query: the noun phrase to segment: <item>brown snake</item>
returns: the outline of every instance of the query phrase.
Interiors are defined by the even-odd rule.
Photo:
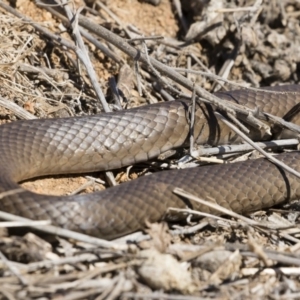
[[[175,187],[182,188],[197,196],[206,199],[210,197],[217,203],[238,213],[244,213],[300,197],[300,180],[277,167],[265,159],[257,159],[239,163],[212,166],[181,170],[159,172],[97,193],[72,196],[54,196],[40,195],[27,191],[4,197],[0,202],[0,210],[35,220],[51,219],[53,224],[66,228],[104,238],[111,239],[142,228],[146,220],[153,222],[162,219],[168,207],[185,208],[187,203],[172,192]],[[0,126],[0,192],[8,191],[19,187],[17,182],[42,175],[79,173],[113,169],[154,158],[161,153],[184,145],[189,138],[188,111],[189,101],[172,101],[132,109],[92,116],[60,119],[44,119],[14,122]],[[272,92],[243,90],[218,93],[218,97],[237,102],[250,108],[258,107],[265,112],[281,117],[288,113],[300,100],[300,86],[292,85],[274,88]],[[238,137],[224,125],[216,120],[209,105],[197,104],[194,135],[197,143],[215,145],[235,142]],[[282,154],[277,157],[300,172],[300,152],[293,152],[288,154]],[[193,203],[189,203],[193,208],[206,212],[211,212],[209,208]],[[258,141],[261,137],[257,130],[251,130],[250,137]],[[300,119],[296,114],[292,121],[299,125]]]

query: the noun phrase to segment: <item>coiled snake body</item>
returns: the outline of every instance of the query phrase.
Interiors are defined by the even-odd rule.
[[[0,210],[35,220],[51,219],[54,225],[109,239],[123,235],[143,227],[145,221],[158,221],[163,217],[168,207],[184,208],[186,203],[172,192],[175,187],[183,188],[191,193],[204,199],[210,197],[223,206],[239,213],[243,213],[271,206],[300,196],[300,180],[277,167],[265,159],[259,159],[238,163],[181,170],[159,172],[97,193],[72,196],[54,196],[40,195],[27,191],[4,197],[0,202]],[[184,145],[189,137],[188,112],[189,103],[185,101],[173,101],[116,112],[88,117],[80,117],[61,119],[44,119],[14,122],[0,126],[0,191],[3,192],[20,187],[16,183],[22,180],[42,175],[79,173],[113,169],[154,158],[163,152]],[[223,98],[237,102],[250,108],[258,107],[263,111],[282,117],[292,109],[300,101],[300,86],[292,85],[274,88],[273,92],[240,90],[217,94]],[[234,142],[238,137],[225,126],[216,120],[209,105],[197,104],[194,134],[197,143],[214,145]],[[298,151],[287,154],[282,154],[277,157],[300,172],[300,155]],[[251,130],[250,137],[257,140],[262,138],[257,130]],[[211,210],[196,204],[194,208],[206,212]],[[296,115],[292,121],[299,124],[300,118]]]

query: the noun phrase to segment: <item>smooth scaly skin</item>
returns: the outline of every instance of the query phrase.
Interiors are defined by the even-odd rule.
[[[51,219],[54,225],[109,239],[123,235],[142,228],[146,219],[153,222],[162,219],[168,207],[184,207],[188,203],[171,192],[176,187],[182,188],[201,198],[213,198],[219,204],[239,213],[243,213],[271,206],[278,203],[300,197],[300,180],[280,169],[265,159],[259,159],[238,163],[182,170],[159,172],[97,193],[72,196],[54,196],[40,195],[27,191],[2,198],[0,202],[0,210],[32,219]],[[20,121],[0,126],[0,192],[7,191],[19,187],[16,182],[41,175],[79,173],[113,169],[150,159],[170,149],[180,147],[187,141],[189,132],[188,119],[188,101],[176,101],[146,106],[112,113],[78,118]],[[243,90],[217,94],[220,97],[237,102],[250,108],[257,107],[261,110],[282,117],[300,101],[300,86],[293,85],[275,89],[273,93],[261,91],[257,92]],[[215,120],[210,107],[202,105],[196,108],[195,135],[198,144],[222,144],[236,141],[237,137],[224,125]],[[283,154],[277,157],[300,172],[300,153],[295,152],[288,154]],[[263,139],[256,131],[251,131],[250,138]],[[193,204],[195,208],[209,213],[209,208]],[[300,117],[296,116],[293,121],[300,124]]]

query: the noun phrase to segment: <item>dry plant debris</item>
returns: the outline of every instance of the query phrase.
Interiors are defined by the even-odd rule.
[[[61,15],[54,1],[0,1],[0,114],[2,123],[15,121],[20,118],[55,118],[78,115],[91,115],[103,110],[89,73],[76,56],[73,32],[82,35],[92,65],[103,93],[108,102],[108,109],[113,110],[173,99],[181,95],[192,95],[188,84],[181,84],[165,73],[157,71],[156,65],[141,62],[159,61],[164,65],[179,70],[189,80],[211,92],[221,89],[232,89],[233,84],[256,87],[299,82],[300,4],[297,0],[279,1],[165,0],[155,1],[121,0],[73,0],[66,4],[71,10],[75,9],[80,16],[71,27],[65,14]],[[243,299],[295,299],[300,298],[300,264],[299,213],[281,208],[253,213],[251,219],[236,215],[227,218],[209,216],[196,223],[189,218],[186,225],[148,224],[147,234],[137,233],[106,244],[93,238],[80,239],[76,235],[68,239],[57,236],[38,234],[16,222],[1,222],[0,241],[0,299],[134,299]],[[39,193],[66,194],[101,190],[109,185],[103,173],[94,176],[57,177],[25,182],[23,186]],[[143,54],[141,61],[131,59],[123,50],[84,27],[84,18],[92,24],[99,24],[124,39]],[[177,164],[167,157],[167,161],[157,161],[113,172],[114,178],[118,183],[136,178],[160,168],[176,168]],[[45,224],[32,221],[28,226],[47,228]],[[52,36],[38,29],[35,25],[47,30]],[[295,148],[295,140],[287,144]],[[20,15],[12,15],[12,9]],[[247,157],[257,155],[251,152]]]

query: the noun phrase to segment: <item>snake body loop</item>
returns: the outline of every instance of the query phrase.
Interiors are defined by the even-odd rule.
[[[182,170],[159,172],[97,193],[71,196],[55,196],[41,195],[28,191],[8,196],[0,200],[0,210],[35,220],[51,219],[53,224],[95,236],[110,239],[135,231],[143,227],[146,220],[153,222],[162,219],[168,207],[184,208],[187,204],[172,192],[175,187],[184,189],[195,195],[205,199],[209,198],[221,205],[239,213],[243,213],[271,206],[300,196],[300,180],[282,170],[263,158],[244,162]],[[113,169],[154,158],[165,151],[183,146],[187,142],[189,135],[189,102],[182,100],[145,106],[133,109],[92,116],[61,119],[44,119],[14,122],[0,126],[0,193],[19,187],[17,182],[30,178],[44,175],[81,173]],[[219,97],[232,101],[282,117],[291,111],[300,101],[300,86],[292,85],[274,88],[270,91],[251,91],[243,90],[218,93]],[[198,104],[196,108],[194,134],[197,143],[213,145],[238,142],[239,138],[224,125],[216,120],[209,105]],[[282,154],[277,157],[300,172],[300,155],[298,151],[288,154]],[[257,140],[265,138],[256,129],[250,129],[250,138]],[[194,204],[194,208],[206,212],[211,212],[209,208]],[[296,113],[291,120],[300,126],[300,118]],[[290,137],[292,132],[283,132],[281,137]]]

